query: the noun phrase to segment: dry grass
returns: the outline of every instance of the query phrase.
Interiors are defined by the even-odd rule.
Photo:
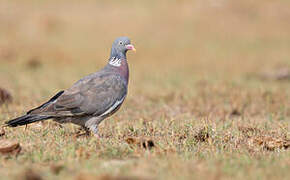
[[[290,65],[290,22],[289,2],[284,0],[272,1],[215,1],[209,0],[197,2],[187,1],[104,1],[7,1],[0,1],[0,87],[9,91],[14,99],[11,103],[4,103],[0,109],[0,123],[17,116],[46,100],[59,90],[67,88],[75,81],[87,74],[96,71],[104,65],[109,54],[109,49],[114,38],[123,35],[129,36],[137,48],[137,53],[128,55],[130,66],[130,75],[129,94],[124,105],[118,113],[102,123],[99,131],[102,138],[75,138],[77,127],[70,125],[60,126],[50,121],[13,129],[6,128],[0,132],[0,140],[20,142],[21,152],[0,154],[0,179],[76,179],[80,180],[95,179],[241,179],[289,179],[290,161],[289,141],[290,101],[290,89],[289,78],[276,78],[277,68],[289,73]],[[270,78],[260,78],[263,73],[270,74]]]

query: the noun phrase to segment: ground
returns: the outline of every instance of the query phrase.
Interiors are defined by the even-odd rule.
[[[102,122],[99,130],[100,138],[90,137],[75,137],[78,127],[70,124],[59,125],[51,121],[33,124],[26,127],[4,128],[5,133],[0,139],[19,143],[21,148],[16,152],[0,154],[0,179],[168,179],[289,179],[290,163],[290,132],[290,85],[289,81],[290,55],[290,22],[289,2],[284,0],[270,1],[253,1],[247,0],[239,2],[209,0],[197,2],[187,1],[104,1],[6,1],[0,2],[0,88],[7,90],[12,96],[12,102],[2,103],[0,110],[0,123],[23,114],[28,110],[44,102],[60,90],[69,88],[71,84],[86,75],[99,69],[106,64],[112,41],[119,36],[129,36],[137,49],[137,53],[127,53],[130,69],[130,79],[128,96],[118,113]]]

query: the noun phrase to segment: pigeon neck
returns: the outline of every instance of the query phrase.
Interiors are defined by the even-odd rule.
[[[123,63],[121,62],[124,61],[126,62],[126,58],[111,57],[110,58],[108,64],[111,66],[115,67],[119,67],[122,66]]]
[[[119,59],[126,59],[126,52],[121,52],[113,48],[111,51],[110,58],[110,59],[114,58]]]
[[[119,52],[119,53],[117,52],[113,49],[112,49],[110,57],[108,64],[109,64],[116,67],[120,67],[122,63],[122,61],[126,60],[126,51],[125,53]]]
[[[106,67],[104,68],[106,69],[114,72],[122,76],[126,81],[127,83],[128,81],[129,75],[129,71],[128,64],[126,59],[120,59],[113,57],[112,56],[108,63]]]

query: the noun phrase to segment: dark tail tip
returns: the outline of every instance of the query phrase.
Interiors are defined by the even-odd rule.
[[[29,115],[26,115],[13,119],[9,121],[8,121],[4,123],[8,125],[7,126],[13,127],[20,126],[32,123],[43,120],[51,118],[47,116],[31,115],[27,114]]]
[[[28,120],[30,117],[30,115],[26,115],[19,117],[6,122],[4,123],[11,127],[17,127],[15,126],[25,125],[27,119]]]

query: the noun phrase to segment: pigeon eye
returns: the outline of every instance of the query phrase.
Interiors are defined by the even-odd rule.
[[[121,45],[124,43],[121,41],[118,43]]]

